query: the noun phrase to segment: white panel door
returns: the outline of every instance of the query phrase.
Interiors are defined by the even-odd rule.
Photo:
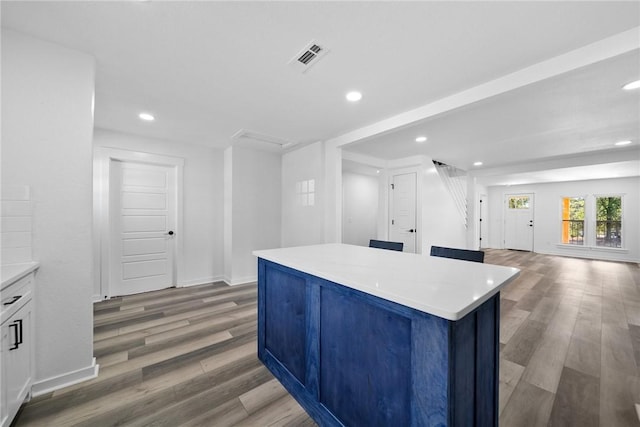
[[[176,218],[176,193],[175,167],[145,164],[113,160],[110,165],[111,261],[110,281],[111,295],[126,295],[166,288],[174,285],[174,241]]]
[[[416,253],[416,173],[409,173],[396,175],[392,176],[391,203],[391,211],[389,241],[404,242],[404,252]]]
[[[479,198],[479,210],[478,208],[479,216],[479,248],[488,248],[488,223],[487,219],[488,215],[488,198],[486,194],[481,194]]]
[[[526,193],[528,194],[511,194],[505,196],[505,248],[528,251],[533,251],[533,233],[534,225],[533,221],[534,201],[534,194]]]

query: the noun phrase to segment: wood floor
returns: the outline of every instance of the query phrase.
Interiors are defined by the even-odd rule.
[[[94,353],[100,365],[100,373],[96,379],[35,398],[23,407],[14,426],[108,426],[121,425],[144,426],[301,426],[314,425],[303,410],[286,392],[256,358],[256,286],[252,285],[230,287],[217,282],[211,285],[167,290],[109,300],[94,305]],[[640,270],[639,265],[544,256],[525,252],[487,250],[485,262],[522,268],[521,276],[503,291],[501,300],[500,425],[505,427],[536,426],[640,426],[634,405],[640,402]]]

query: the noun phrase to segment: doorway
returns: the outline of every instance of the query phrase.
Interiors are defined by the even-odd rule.
[[[96,235],[100,236],[96,243],[97,282],[95,300],[108,298],[118,295],[128,295],[176,286],[182,263],[182,207],[183,159],[146,153],[99,147],[95,149],[94,176],[94,219]]]
[[[534,209],[534,194],[530,193],[522,194],[509,194],[505,195],[505,217],[504,240],[504,245],[506,249],[513,249],[527,251],[533,251],[533,243],[534,219],[533,215]]]
[[[417,211],[416,206],[417,187],[416,172],[403,174],[393,175],[391,180],[390,203],[391,208],[390,211],[389,240],[404,243],[404,252],[416,253],[416,240],[417,230],[416,223]]]

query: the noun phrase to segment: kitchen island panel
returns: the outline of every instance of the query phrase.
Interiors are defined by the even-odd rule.
[[[347,425],[383,426],[388,425],[410,425],[411,371],[411,319],[369,303],[366,297],[334,284],[324,284],[321,289],[320,320],[320,402],[338,418]]]

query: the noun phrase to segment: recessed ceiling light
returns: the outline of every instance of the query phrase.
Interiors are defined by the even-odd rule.
[[[154,121],[155,119],[155,118],[152,114],[143,112],[139,114],[139,118],[142,120],[147,121]]]
[[[614,145],[618,146],[622,146],[631,144],[633,142],[629,140],[623,140],[625,141],[620,141],[615,143]]]
[[[379,174],[380,172],[380,170],[376,170],[376,173]]]
[[[473,165],[476,166],[480,166],[484,163],[483,162],[477,161],[478,162],[474,162]]]
[[[423,142],[427,141],[427,137],[425,136],[420,136],[416,138],[415,141],[420,143]]]
[[[627,90],[631,90],[640,88],[640,80],[636,80],[636,81],[631,82],[624,85],[623,88],[623,89]]]
[[[355,91],[351,91],[346,94],[346,99],[351,102],[355,102],[359,101],[362,97],[362,96],[361,92]]]

